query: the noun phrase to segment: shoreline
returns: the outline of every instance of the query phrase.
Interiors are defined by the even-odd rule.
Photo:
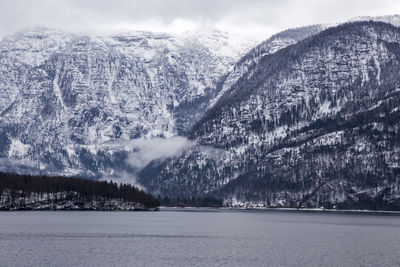
[[[160,206],[159,211],[220,211],[255,211],[278,212],[290,212],[309,213],[332,214],[354,214],[377,215],[389,215],[400,216],[400,211],[375,210],[345,210],[331,209],[309,208],[298,209],[296,208],[267,208],[263,207],[255,208],[226,207],[172,207]]]
[[[100,209],[10,209],[0,209],[0,213],[5,212],[52,212],[121,212],[158,212],[162,211],[167,212],[171,211],[192,212],[274,212],[297,213],[304,213],[327,214],[351,214],[366,215],[389,216],[400,216],[400,211],[374,210],[347,210],[327,209],[313,208],[315,209],[307,208],[303,209],[291,208],[267,208],[263,207],[255,208],[223,207],[173,207],[161,206],[154,209],[113,209],[109,210],[105,209],[104,210]]]

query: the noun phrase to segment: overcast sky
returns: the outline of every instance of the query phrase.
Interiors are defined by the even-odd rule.
[[[374,16],[400,13],[400,0],[395,0],[0,0],[0,38],[7,34],[23,29],[35,26],[43,26],[80,33],[95,33],[110,32],[122,30],[139,30],[164,31],[177,33],[200,27],[214,25],[229,30],[236,30],[248,32],[260,32],[268,36],[281,30],[288,28],[313,24],[345,21],[353,17],[368,15]]]

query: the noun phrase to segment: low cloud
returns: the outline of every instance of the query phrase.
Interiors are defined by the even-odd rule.
[[[7,157],[0,157],[0,170],[2,171],[6,170],[6,168],[10,165],[9,161]]]
[[[31,160],[27,158],[13,158],[1,157],[0,160],[0,169],[6,169],[12,167],[23,167],[40,169],[40,166],[48,166],[38,161]]]
[[[136,170],[133,172],[122,171],[106,177],[104,177],[100,180],[112,181],[121,184],[130,184],[146,192],[146,188],[141,185],[138,181],[137,174],[149,163],[154,160],[163,160],[167,158],[178,157],[194,146],[194,142],[191,141],[184,137],[177,136],[177,137],[166,138],[138,139],[127,142],[121,142],[113,145],[120,148],[123,146],[126,151],[131,151],[126,161],[126,163]]]
[[[103,177],[99,180],[104,181],[111,181],[118,184],[130,184],[133,186],[134,186],[140,190],[147,192],[146,188],[141,185],[137,180],[137,178],[135,174],[126,172],[127,171],[122,171],[124,172],[119,172],[116,174],[110,177]]]
[[[162,160],[162,159],[179,156],[186,151],[191,148],[195,144],[193,142],[184,137],[177,136],[177,137],[168,138],[142,139],[138,139],[131,142],[130,145],[133,152],[131,152],[126,162],[133,167],[139,170],[143,168],[152,161],[158,159]]]
[[[283,0],[278,1],[274,0],[200,0],[113,0],[56,0],[13,0],[11,1],[2,1],[0,11],[0,38],[23,28],[29,28],[33,26],[45,26],[68,31],[90,33],[114,32],[121,29],[160,31],[175,32],[179,33],[197,26],[214,25],[226,30],[250,31],[269,35],[287,28],[319,23],[342,22],[357,16],[369,15],[373,16],[400,13],[400,1],[388,0]]]

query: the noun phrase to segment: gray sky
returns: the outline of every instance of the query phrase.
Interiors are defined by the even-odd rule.
[[[313,24],[345,21],[356,16],[369,15],[373,16],[400,13],[400,0],[395,0],[0,0],[0,38],[7,34],[26,28],[37,26],[42,26],[80,33],[95,33],[110,32],[122,30],[143,30],[177,32],[181,32],[199,27],[214,25],[223,29],[249,32],[262,33],[268,36],[281,30],[288,28]]]

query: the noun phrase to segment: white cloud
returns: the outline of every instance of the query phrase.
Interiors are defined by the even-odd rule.
[[[400,13],[400,1],[388,0],[267,0],[124,0],[34,0],[5,0],[0,3],[0,37],[25,28],[36,26],[44,26],[69,31],[86,33],[115,31],[119,29],[163,31],[178,33],[207,25],[216,25],[227,30],[234,30],[246,32],[263,32],[269,35],[284,29],[312,24],[345,21],[357,16],[369,15],[373,16]]]
[[[131,151],[127,159],[128,164],[136,169],[135,172],[118,172],[113,175],[106,176],[101,179],[102,180],[112,181],[120,184],[123,183],[127,183],[135,186],[141,190],[147,191],[137,180],[137,173],[153,160],[161,160],[172,157],[177,157],[194,146],[193,142],[184,137],[176,136],[177,137],[166,138],[162,138],[144,139],[144,138],[121,142],[113,145],[119,147],[123,146],[127,151]]]
[[[191,141],[184,137],[176,136],[178,137],[172,137],[167,139],[163,138],[147,139],[141,139],[133,140],[130,144],[130,150],[134,151],[131,152],[127,160],[128,164],[138,169],[142,169],[144,167],[153,160],[158,159],[162,159],[179,156],[188,149],[189,149],[194,145]]]

